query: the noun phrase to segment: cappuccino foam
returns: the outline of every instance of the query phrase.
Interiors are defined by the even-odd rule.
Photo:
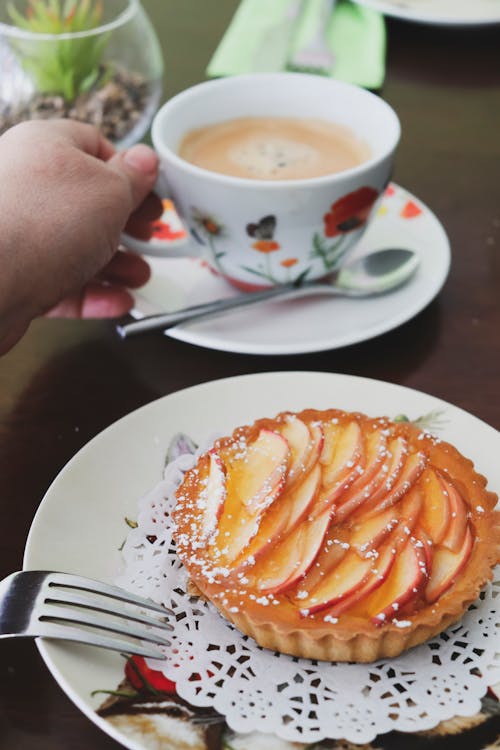
[[[247,179],[276,180],[306,179],[343,171],[357,166],[370,158],[369,148],[346,127],[325,120],[272,117],[248,117],[218,123],[188,132],[184,137],[179,148],[179,155],[188,162],[210,171]]]

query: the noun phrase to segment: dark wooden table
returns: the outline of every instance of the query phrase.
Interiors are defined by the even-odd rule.
[[[63,466],[85,443],[113,421],[149,401],[182,388],[216,378],[247,373],[297,369],[330,371],[373,377],[419,389],[450,401],[500,429],[500,180],[500,99],[499,28],[448,30],[390,21],[388,27],[387,79],[381,95],[396,109],[402,121],[403,135],[394,179],[429,205],[445,225],[451,240],[453,259],[450,277],[438,298],[409,323],[375,340],[343,349],[305,356],[261,357],[209,351],[152,334],[122,342],[117,339],[111,322],[37,320],[17,347],[0,361],[0,497],[1,511],[0,576],[20,568],[29,525],[45,490]],[[119,746],[81,715],[49,675],[33,643],[19,641],[0,644],[0,748],[8,750],[110,750]],[[166,65],[165,97],[203,79],[206,64],[237,4],[234,0],[145,0],[145,5],[161,35]]]

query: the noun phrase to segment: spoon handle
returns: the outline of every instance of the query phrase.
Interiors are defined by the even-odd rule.
[[[274,287],[264,291],[241,295],[194,306],[170,313],[155,314],[135,321],[118,325],[116,329],[119,335],[123,338],[140,333],[157,329],[166,329],[186,321],[222,314],[229,310],[248,306],[275,298],[288,296],[292,297],[300,296],[300,293],[311,292],[311,288],[305,282],[301,287],[297,287],[293,284],[286,284]]]

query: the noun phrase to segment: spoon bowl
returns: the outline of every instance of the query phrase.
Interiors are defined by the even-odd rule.
[[[406,283],[417,270],[419,263],[418,255],[410,250],[399,248],[390,248],[371,253],[353,261],[342,268],[338,272],[332,286],[348,295],[355,296],[372,296],[386,293]]]
[[[385,294],[405,284],[415,273],[419,264],[418,255],[413,251],[400,248],[388,248],[368,254],[352,261],[330,276],[318,281],[308,281],[303,277],[297,282],[278,286],[259,292],[243,294],[233,298],[219,300],[186,308],[178,311],[153,315],[117,326],[117,333],[123,338],[143,332],[159,329],[163,330],[186,321],[221,315],[231,310],[278,298],[288,299],[313,295],[328,295],[364,298]]]

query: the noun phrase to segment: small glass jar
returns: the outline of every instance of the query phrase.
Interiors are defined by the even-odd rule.
[[[37,31],[31,0],[0,0],[0,134],[13,125],[25,120],[67,117],[96,125],[117,148],[124,148],[141,139],[149,127],[159,103],[162,89],[163,59],[156,33],[139,0],[104,0],[99,8],[99,25],[89,30],[48,33]],[[75,0],[71,8],[88,7],[87,0]]]

